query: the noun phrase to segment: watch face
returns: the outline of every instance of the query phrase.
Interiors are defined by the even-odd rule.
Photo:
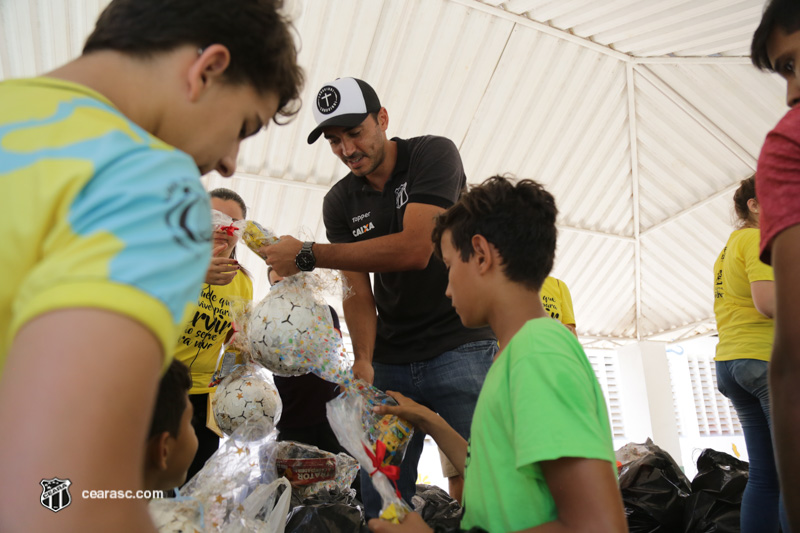
[[[305,253],[301,252],[296,257],[296,265],[300,271],[312,271],[315,266],[315,259],[312,253],[308,252]]]

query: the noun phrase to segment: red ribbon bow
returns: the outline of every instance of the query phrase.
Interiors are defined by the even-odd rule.
[[[402,497],[397,484],[400,474],[400,470],[398,466],[382,465],[384,459],[386,454],[386,444],[382,441],[378,440],[376,443],[376,453],[373,453],[371,449],[365,444],[361,443],[368,456],[371,459],[374,470],[368,475],[372,476],[377,472],[382,472],[395,486],[397,496],[402,499]]]
[[[233,236],[235,231],[239,229],[239,228],[233,225],[230,225],[226,226],[220,226],[219,231],[225,232],[229,236]]]

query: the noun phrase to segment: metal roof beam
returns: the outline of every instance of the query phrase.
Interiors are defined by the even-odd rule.
[[[561,230],[573,232],[591,236],[599,237],[627,242],[632,242],[636,239],[632,237],[612,233],[604,232],[582,228],[556,224],[557,230]]]
[[[751,58],[748,56],[661,56],[657,57],[634,57],[632,62],[637,65],[660,64],[685,65],[747,65],[751,64]]]
[[[260,175],[251,173],[236,171],[231,178],[237,178],[265,183],[270,183],[278,185],[309,190],[315,190],[326,191],[330,190],[331,186],[322,184],[303,182],[269,176]]]
[[[722,196],[727,196],[739,187],[738,181],[737,183],[727,187],[688,207],[674,214],[641,232],[640,237],[643,237],[682,217],[683,217],[712,202]]]
[[[649,340],[658,337],[664,336],[674,332],[678,332],[684,330],[691,330],[703,325],[715,323],[715,317],[711,316],[694,322],[673,327],[664,331],[652,333],[648,335],[644,336],[642,340]],[[710,332],[705,332],[692,335],[691,331],[688,331],[682,335],[680,335],[673,340],[667,342],[675,342],[678,340],[684,340],[693,336],[698,336],[710,334]]]
[[[635,69],[639,74],[656,88],[721,143],[735,156],[750,168],[755,169],[757,159],[734,140],[721,128],[712,121],[668,84],[659,77],[645,65],[636,65]]]
[[[490,14],[495,16],[535,30],[605,55],[610,56],[621,61],[628,62],[632,61],[633,57],[629,55],[593,41],[533,20],[526,17],[509,12],[499,7],[487,5],[476,0],[450,0],[450,1],[464,6],[470,8]]]
[[[632,63],[626,66],[626,78],[628,105],[628,117],[630,141],[631,172],[632,178],[631,188],[632,192],[634,236],[635,317],[635,325],[636,337],[640,339],[641,299],[641,256],[640,223],[639,180],[638,146],[637,141],[638,137],[637,130],[635,98],[635,89]]]

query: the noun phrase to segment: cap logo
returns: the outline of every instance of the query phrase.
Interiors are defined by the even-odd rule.
[[[323,114],[327,115],[333,112],[338,108],[341,101],[340,93],[334,86],[327,85],[322,87],[318,93],[316,102],[318,110]]]

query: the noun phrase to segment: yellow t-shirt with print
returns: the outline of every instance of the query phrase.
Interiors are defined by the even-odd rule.
[[[192,378],[192,387],[189,394],[206,394],[216,389],[208,386],[216,369],[221,348],[227,337],[232,325],[229,302],[237,298],[251,301],[253,296],[253,285],[249,277],[241,269],[228,285],[215,285],[205,284],[191,314],[183,333],[180,337],[174,357],[189,368]]]
[[[755,308],[752,298],[750,283],[757,281],[774,281],[773,269],[759,260],[759,248],[760,230],[753,228],[745,228],[733,232],[724,248],[719,255],[714,266],[714,308],[719,336],[715,360],[723,361],[747,358],[769,361],[773,345],[774,321],[764,316]]]
[[[164,347],[166,369],[189,307],[195,302],[210,258],[211,240],[210,202],[200,182],[198,168],[189,156],[164,143],[129,120],[102,95],[82,85],[45,77],[0,82],[0,210],[3,214],[0,275],[0,373],[16,333],[27,321],[52,310],[80,307],[101,308],[132,318],[147,327]]]
[[[544,309],[549,313],[552,318],[559,320],[562,324],[569,325],[575,325],[576,323],[571,296],[568,287],[563,281],[549,275],[545,280],[540,291],[541,298]]]

